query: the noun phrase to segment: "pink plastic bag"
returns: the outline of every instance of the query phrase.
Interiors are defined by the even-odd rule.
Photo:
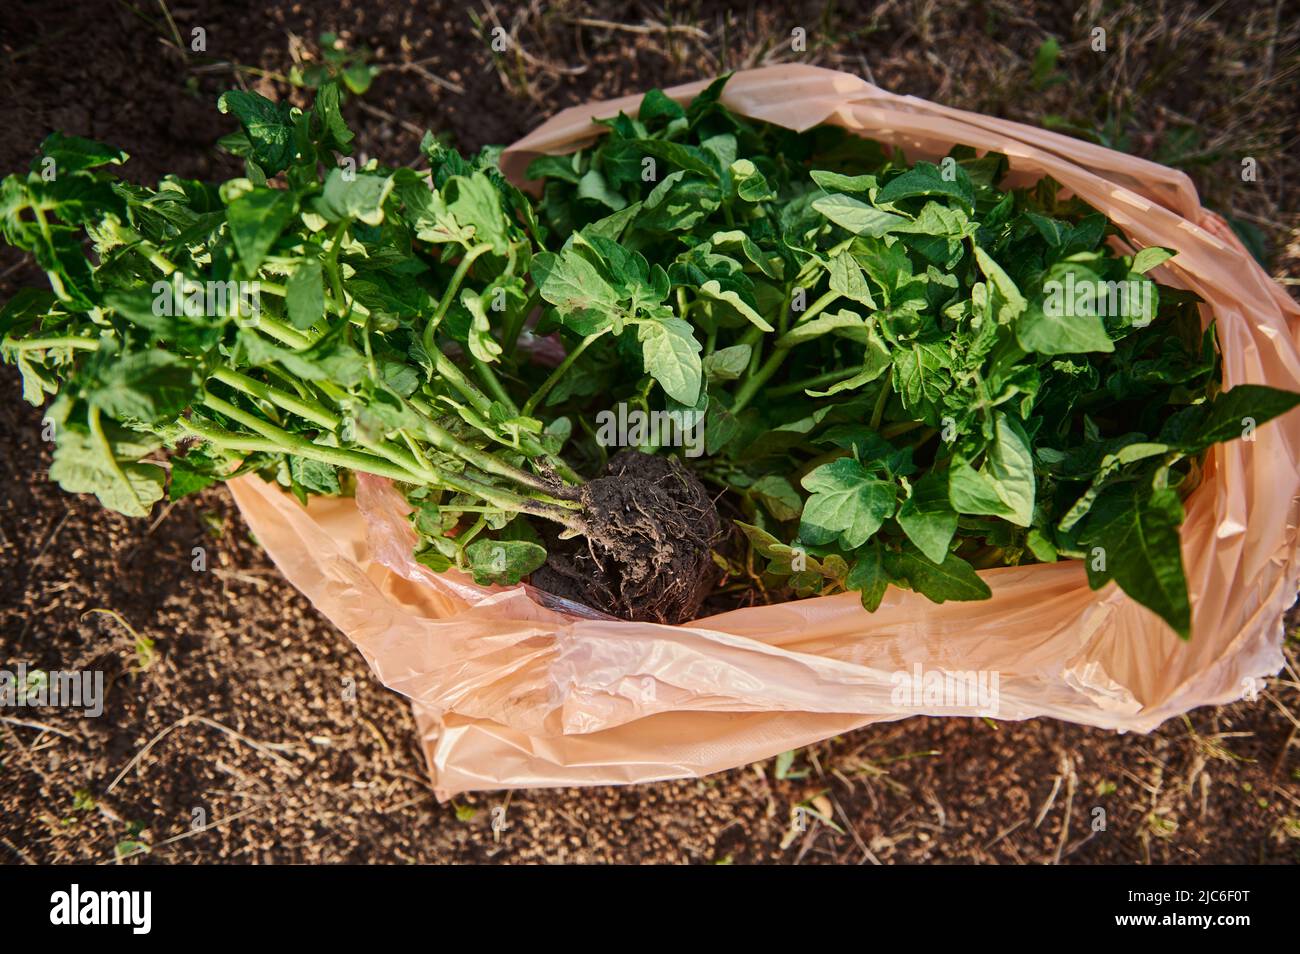
[[[362,476],[356,499],[314,499],[308,508],[254,476],[233,481],[231,489],[251,528],[283,573],[358,646],[383,684],[412,698],[438,796],[501,788],[638,782],[701,775],[749,763],[871,723],[928,714],[1022,719],[1043,716],[1118,730],[1147,731],[1191,707],[1235,701],[1281,667],[1282,615],[1297,597],[1300,506],[1300,411],[1294,411],[1245,439],[1211,450],[1202,483],[1187,501],[1182,547],[1194,612],[1194,639],[1184,644],[1155,616],[1112,585],[1093,593],[1078,562],[983,570],[993,595],[987,602],[934,604],[916,594],[891,589],[875,614],[866,613],[853,593],[728,612],[677,627],[612,620],[528,589],[481,588],[456,572],[435,575],[413,561],[404,501],[385,480]],[[849,74],[790,64],[735,74],[722,99],[736,113],[800,129],[828,122],[904,148],[911,159],[938,159],[954,142],[1005,153],[1018,183],[1048,174],[1110,217],[1136,247],[1161,245],[1179,252],[1159,273],[1160,281],[1195,290],[1207,303],[1203,317],[1217,319],[1226,387],[1255,382],[1300,391],[1300,308],[1263,272],[1220,218],[1201,208],[1191,182],[1180,172],[1043,130],[889,94]],[[568,152],[596,138],[591,118],[636,111],[638,96],[566,110],[505,152],[501,167],[517,182],[532,155]],[[992,694],[970,699],[928,693],[934,675],[967,674]],[[698,82],[666,91],[683,102],[705,87]]]

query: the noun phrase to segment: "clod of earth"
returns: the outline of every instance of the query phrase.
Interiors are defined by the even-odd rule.
[[[626,619],[674,624],[694,619],[718,576],[711,549],[721,533],[717,510],[701,482],[675,459],[623,450],[610,460],[606,475],[590,481],[581,489],[585,535],[549,547],[547,563],[532,575],[533,584],[547,591]]]

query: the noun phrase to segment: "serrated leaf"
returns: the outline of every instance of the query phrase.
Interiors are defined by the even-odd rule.
[[[938,426],[937,402],[950,387],[949,366],[950,359],[946,348],[936,343],[917,343],[908,348],[897,349],[893,354],[893,386],[907,410],[934,426]]]
[[[198,388],[198,380],[192,364],[161,349],[116,355],[98,364],[94,383],[87,390],[86,398],[113,419],[121,421],[133,420],[148,423],[160,423],[174,418],[190,403]]]
[[[212,486],[223,479],[223,474],[217,470],[218,462],[198,449],[193,449],[183,456],[171,456],[170,480],[168,486],[168,499],[174,501]]]
[[[1168,488],[1153,488],[1138,480],[1108,488],[1095,502],[1080,535],[1080,542],[1086,549],[1099,548],[1100,552],[1090,552],[1084,560],[1090,587],[1098,589],[1113,578],[1128,595],[1157,614],[1185,640],[1191,636],[1191,611],[1181,553],[1178,528],[1185,514],[1176,492]]]
[[[141,448],[120,447],[109,437],[114,462],[110,463],[107,456],[87,432],[78,428],[64,427],[59,429],[49,476],[66,491],[72,493],[93,493],[105,507],[128,516],[141,517],[147,516],[155,503],[163,497],[166,472],[157,465],[138,463],[134,456]]]
[[[694,336],[690,324],[677,318],[643,322],[638,325],[638,335],[642,348],[644,370],[654,378],[672,399],[688,407],[694,407],[699,397],[702,380],[701,344]]]
[[[544,252],[533,259],[533,273],[543,299],[554,305],[562,317],[578,315],[586,316],[592,313],[610,322],[619,304],[619,295],[586,258],[570,248],[559,254]]]
[[[223,113],[232,113],[243,127],[253,150],[253,157],[269,177],[289,167],[292,157],[293,122],[291,105],[281,102],[274,102],[256,93],[236,90],[223,93],[218,102],[218,109]]]
[[[855,559],[844,585],[850,590],[859,592],[863,607],[870,613],[878,609],[890,580],[884,564],[884,554],[878,542],[873,540],[855,552]]]
[[[992,592],[968,562],[950,552],[940,564],[930,560],[911,544],[904,546],[899,553],[891,555],[886,564],[892,577],[904,579],[911,589],[937,603],[949,601],[975,601],[988,599]]]
[[[802,486],[812,494],[804,505],[800,526],[800,539],[810,544],[823,545],[839,538],[847,549],[855,549],[865,543],[894,513],[896,494],[894,485],[871,474],[857,461],[846,456],[814,469],[802,479]]]

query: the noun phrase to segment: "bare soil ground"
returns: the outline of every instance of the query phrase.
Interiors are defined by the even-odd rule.
[[[153,521],[129,521],[50,485],[39,411],[20,403],[16,376],[4,369],[0,388],[0,667],[97,668],[109,674],[104,716],[88,720],[63,710],[9,709],[0,714],[0,858],[13,862],[894,862],[1113,863],[1300,861],[1300,693],[1293,619],[1288,667],[1256,701],[1197,711],[1147,736],[1123,736],[1045,720],[1011,723],[915,718],[828,741],[786,757],[708,778],[627,788],[514,792],[437,804],[429,789],[406,702],[374,681],[352,646],[275,573],[222,489],[159,511]],[[350,47],[368,46],[383,71],[369,94],[347,108],[366,153],[410,162],[425,127],[466,148],[516,139],[558,108],[771,61],[800,60],[857,71],[887,88],[1023,121],[1064,123],[1120,148],[1188,169],[1207,199],[1272,244],[1274,275],[1293,287],[1300,278],[1299,152],[1300,28],[1294,5],[966,3],[671,5],[560,2],[547,5],[339,2],[319,11],[300,3],[12,0],[0,7],[0,172],[19,170],[51,129],[110,140],[132,153],[129,174],[146,181],[169,171],[205,178],[234,174],[236,163],[214,158],[213,142],[229,128],[212,106],[219,90],[240,83],[283,97],[290,65],[319,57],[318,33],[336,31]],[[41,275],[7,250],[0,260],[0,300]],[[1031,82],[1035,50],[1049,34],[1061,41],[1060,64]],[[834,822],[791,828],[794,806],[807,805]],[[1241,158],[1258,159],[1258,181],[1241,182]],[[487,41],[498,26],[512,42],[496,55]],[[196,26],[206,31],[206,52],[188,50]],[[208,571],[192,570],[193,548],[205,548]],[[806,30],[807,50],[791,51],[793,28]],[[1092,50],[1095,28],[1106,30],[1107,52]],[[506,807],[504,830],[492,827],[495,807]]]

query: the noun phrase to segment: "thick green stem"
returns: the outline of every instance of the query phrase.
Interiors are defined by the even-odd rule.
[[[459,550],[463,553],[466,546],[474,540],[483,529],[487,526],[486,517],[480,516],[467,531],[456,538],[456,543]]]
[[[576,530],[581,530],[582,522],[578,515],[564,507],[550,505],[432,467],[422,469],[409,453],[396,448],[376,448],[386,458],[375,457],[339,448],[322,446],[290,433],[237,407],[209,392],[204,393],[203,404],[254,431],[263,441],[255,449],[296,455],[408,483],[441,486],[478,497],[506,511],[520,512],[555,521]],[[227,447],[237,447],[229,438],[229,432],[214,433],[190,421],[182,421],[183,425],[201,436]],[[235,435],[239,449],[250,449],[240,435]]]
[[[892,390],[888,377],[882,382],[881,391],[875,404],[870,422],[870,427],[874,430],[878,430],[880,426],[889,396]]]
[[[280,452],[290,453],[353,469],[377,474],[408,482],[418,479],[418,475],[403,467],[393,466],[396,462],[388,461],[340,448],[323,446],[291,433],[255,415],[244,410],[205,390],[202,401],[204,405],[239,423],[260,436],[276,443]],[[373,468],[377,465],[384,467],[382,471]]]
[[[486,417],[491,413],[492,400],[472,383],[455,363],[449,359],[431,340],[425,342],[425,350],[433,361],[436,372],[440,375],[479,413]]]
[[[298,350],[305,349],[313,343],[313,339],[309,336],[276,319],[260,315],[253,327],[282,343]]]
[[[792,331],[809,322],[823,311],[840,296],[838,292],[830,291],[823,295],[808,308],[794,325]],[[787,349],[792,346],[789,336],[792,332],[786,332],[777,340],[776,347]]]
[[[507,357],[511,358],[515,355],[519,339],[528,317],[536,307],[540,299],[540,289],[534,287],[521,310],[515,315],[511,316],[506,326],[502,343]]]
[[[742,384],[736,395],[736,398],[731,410],[731,414],[739,414],[753,399],[757,394],[760,388],[772,377],[782,364],[790,348],[776,348],[756,373],[748,377]]]
[[[313,423],[332,431],[340,425],[341,418],[318,403],[304,400],[292,394],[246,376],[229,368],[219,367],[212,371],[211,378],[222,382],[247,394],[270,402]]]
[[[789,351],[797,342],[789,339],[788,334],[784,331],[789,312],[788,299],[780,317],[781,336],[775,343],[773,352],[766,360],[758,364],[762,343],[761,331],[751,327],[743,340],[751,344],[753,351],[750,365],[738,391],[732,413],[738,413],[750,403],[764,384],[774,375],[784,361]],[[839,292],[827,291],[814,302],[801,316],[796,326],[811,320],[839,297]],[[757,337],[752,333],[759,331]]]
[[[485,420],[490,417],[493,400],[475,386],[454,362],[441,352],[435,341],[437,327],[445,315],[474,260],[492,247],[484,245],[473,248],[463,256],[455,271],[434,315],[426,325],[423,336],[425,350],[434,364],[436,372]],[[311,346],[315,338],[272,319],[262,318],[259,326],[273,337],[295,347],[301,348]],[[541,456],[563,479],[577,483],[581,478],[567,464],[547,454],[535,439],[528,437],[521,441],[523,451],[534,456]],[[500,388],[499,398],[510,410],[516,407],[496,377],[487,369],[490,380]],[[322,387],[336,403],[345,400],[347,396],[336,389],[327,389]],[[511,468],[511,474],[498,474],[517,480],[519,475],[532,479],[528,475]],[[534,487],[542,484],[538,481],[524,485]],[[273,293],[283,293],[283,289],[277,287]],[[359,320],[356,316],[351,316],[354,322]]]
[[[479,245],[465,253],[454,272],[434,314],[426,324],[422,337],[422,343],[435,368],[476,410],[485,415],[490,412],[491,399],[471,383],[454,363],[447,358],[436,345],[436,332],[452,303],[465,277],[476,258],[490,250],[493,246]]]
[[[426,415],[422,415],[425,435],[433,446],[444,452],[460,458],[484,471],[504,478],[538,492],[555,495],[556,489],[542,479],[513,467],[490,453],[473,447],[461,441],[448,431],[436,424]]]
[[[87,338],[75,336],[65,336],[61,337],[36,338],[21,340],[4,339],[3,348],[18,351],[43,350],[61,348],[67,348],[79,350],[98,350],[100,346],[98,339]]]
[[[432,356],[438,373],[469,402],[471,411],[479,415],[480,429],[489,430],[488,422],[491,414],[492,400],[476,388],[450,359],[437,350],[435,346]],[[548,454],[538,441],[530,435],[521,435],[518,447],[530,456],[540,457],[564,479],[577,484],[582,479],[563,461]]]
[[[608,332],[608,327],[587,336],[568,354],[560,365],[556,367],[540,387],[526,402],[522,411],[523,416],[530,416],[535,408],[545,397],[560,379],[592,343]]]
[[[432,343],[433,336],[450,307],[467,273],[476,259],[492,249],[491,245],[483,244],[470,249],[463,255],[446,288],[435,313],[426,326],[424,333],[426,346]]]
[[[478,375],[494,398],[502,404],[513,415],[518,415],[518,408],[489,364],[470,354],[470,361]]]
[[[327,275],[334,298],[340,307],[346,308],[346,299],[342,286],[341,276],[338,266],[338,257],[344,235],[351,224],[351,220],[347,219],[338,223],[333,236],[331,243],[322,260],[323,267]]]
[[[809,389],[829,385],[853,376],[859,373],[861,369],[854,367],[833,370],[798,381],[779,386],[768,391],[768,395],[772,397],[782,397]]]
[[[755,373],[760,365],[764,332],[758,327],[751,325],[745,330],[738,343],[747,345],[751,348],[750,362],[745,373],[747,377]]]
[[[416,477],[405,469],[383,459],[338,448],[326,447],[287,435],[291,440],[242,434],[210,427],[191,420],[180,420],[180,424],[188,431],[219,447],[244,452],[288,453],[356,471],[371,474],[409,483],[417,482]]]

